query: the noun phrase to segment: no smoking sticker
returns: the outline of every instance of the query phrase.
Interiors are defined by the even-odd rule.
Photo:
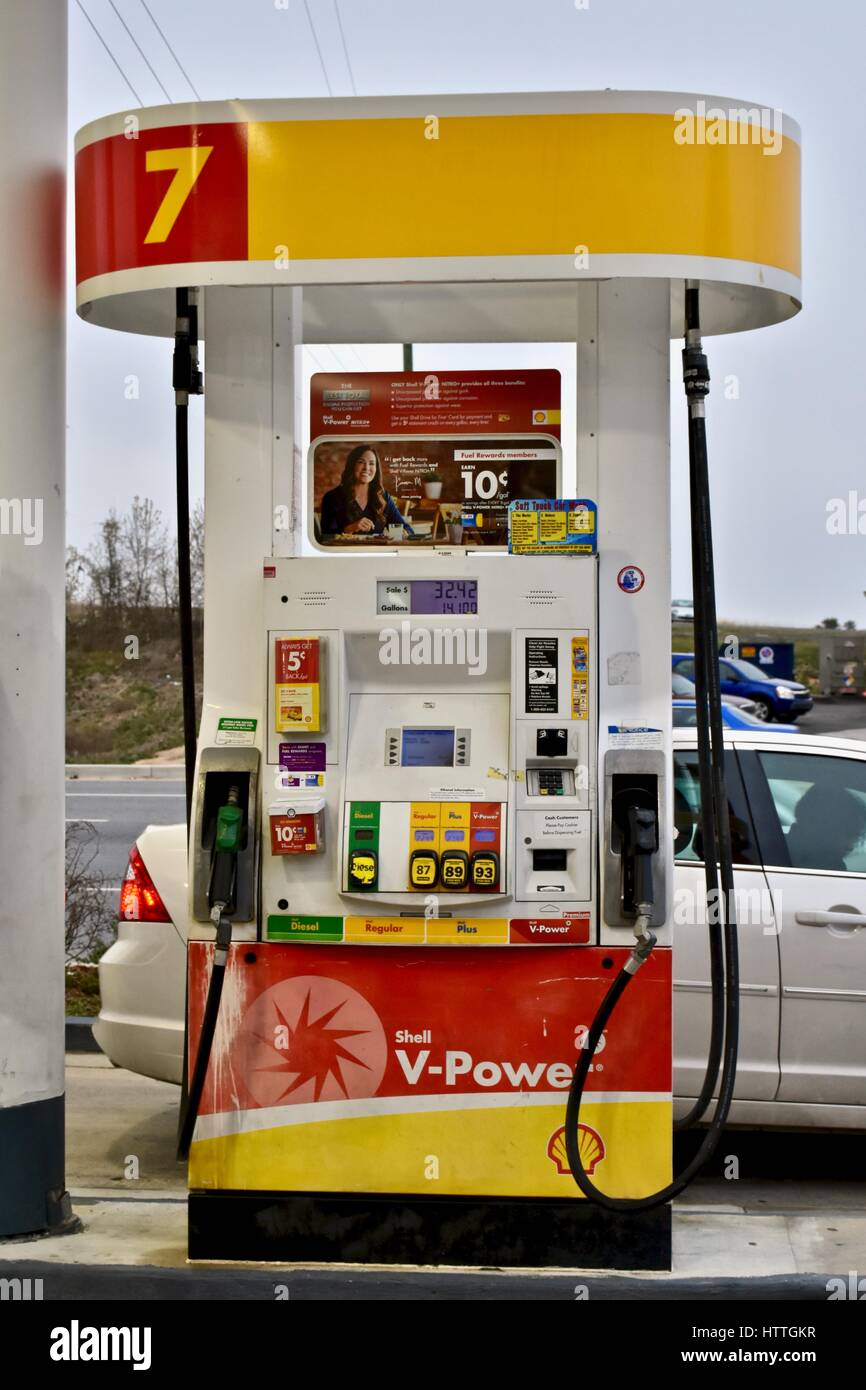
[[[627,565],[620,570],[617,576],[617,584],[622,591],[630,594],[639,592],[645,585],[645,574],[639,567],[632,565]]]

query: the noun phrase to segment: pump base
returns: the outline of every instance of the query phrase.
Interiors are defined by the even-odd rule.
[[[620,1270],[670,1270],[671,1259],[671,1212],[668,1206],[636,1214],[607,1212],[583,1200],[452,1197],[420,1197],[416,1195],[197,1191],[188,1194],[189,1259],[285,1262],[584,1268]]]

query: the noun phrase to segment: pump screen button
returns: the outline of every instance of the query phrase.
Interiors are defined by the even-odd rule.
[[[450,850],[442,853],[440,864],[440,880],[443,888],[452,891],[459,891],[466,887],[469,877],[469,857],[465,851]]]
[[[432,850],[414,850],[410,856],[409,875],[410,884],[413,888],[422,889],[428,889],[434,886],[438,877],[439,867],[438,855]]]

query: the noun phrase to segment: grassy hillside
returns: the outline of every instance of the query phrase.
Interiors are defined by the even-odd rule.
[[[137,616],[126,614],[122,621],[108,622],[102,613],[71,612],[67,626],[67,714],[66,755],[69,762],[131,763],[183,744],[183,730],[180,658],[176,616],[160,609]],[[201,699],[201,645],[199,623],[197,631],[197,696]]]

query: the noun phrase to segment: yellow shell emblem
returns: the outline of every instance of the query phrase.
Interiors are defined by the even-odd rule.
[[[585,1172],[592,1177],[598,1164],[605,1156],[605,1147],[600,1135],[591,1127],[581,1123],[578,1127],[578,1149]],[[565,1140],[565,1130],[564,1126],[556,1130],[550,1138],[547,1149],[548,1156],[556,1165],[559,1174],[570,1174],[571,1170],[568,1159]]]

